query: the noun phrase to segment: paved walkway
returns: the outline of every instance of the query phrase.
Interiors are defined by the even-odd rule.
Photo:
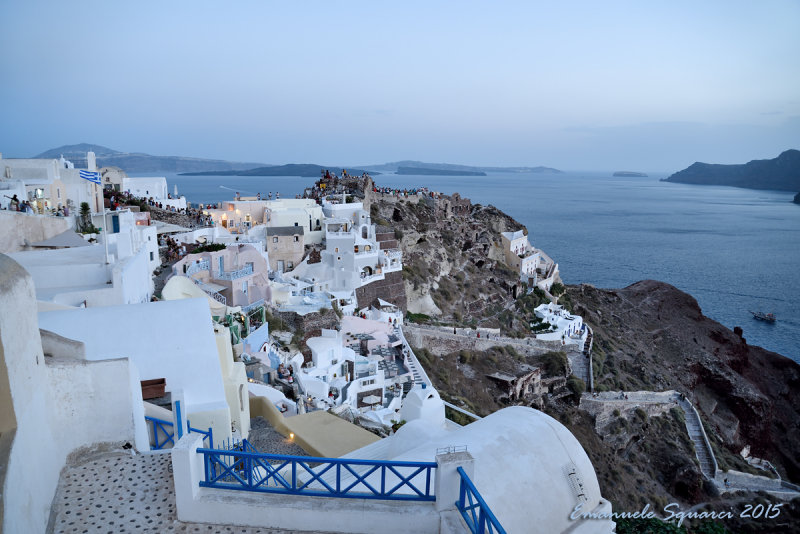
[[[62,473],[52,509],[48,533],[59,534],[100,533],[150,533],[157,534],[173,532],[220,534],[234,533],[245,534],[286,534],[294,531],[225,525],[214,525],[180,522],[177,518],[170,454],[132,454],[128,450],[94,455],[66,468]]]

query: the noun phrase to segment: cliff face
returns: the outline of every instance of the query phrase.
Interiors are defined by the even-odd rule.
[[[754,160],[742,165],[727,165],[711,164],[696,162],[689,167],[668,177],[665,181],[693,184],[734,186],[755,189],[768,189],[794,192],[800,190],[800,151],[792,149],[784,152],[774,159],[766,160]]]
[[[402,198],[390,195],[373,194],[371,208],[372,221],[394,229],[396,239],[403,252],[403,277],[408,304],[408,311],[460,322],[473,317],[481,326],[494,327],[500,326],[496,314],[513,300],[512,295],[518,278],[503,262],[503,255],[500,243],[500,233],[520,229],[521,225],[495,207],[476,205],[458,196],[434,198],[417,196]]]
[[[646,279],[623,289],[598,289],[588,285],[570,286],[559,301],[584,318],[594,331],[594,371],[596,387],[601,390],[677,390],[686,394],[699,410],[722,469],[751,470],[737,454],[748,444],[753,455],[769,459],[789,481],[800,482],[800,365],[780,355],[748,344],[730,330],[703,315],[696,299],[668,284]],[[378,195],[371,196],[373,221],[393,227],[404,256],[404,280],[409,312],[430,314],[443,322],[508,328],[508,320],[520,331],[534,295],[514,299],[516,276],[503,262],[499,233],[523,227],[517,222],[492,206],[478,206],[456,196],[422,201]],[[593,418],[569,396],[545,401],[544,410],[564,423],[577,436],[595,466],[604,495],[620,510],[636,510],[647,504],[657,507],[676,501],[687,507],[705,501],[717,508],[727,506],[700,474],[679,410],[658,416],[621,415],[611,436],[598,434]],[[487,351],[464,350],[440,355],[419,346],[418,356],[442,396],[478,414],[487,414],[513,402],[486,375],[499,371],[513,375],[524,366],[542,366],[548,379],[557,379],[558,373],[547,369],[546,360],[497,346]]]
[[[686,393],[693,401],[710,428],[711,437],[731,453],[736,454],[746,445],[750,445],[752,454],[769,460],[792,481],[800,480],[800,365],[783,356],[746,343],[743,339],[720,324],[704,316],[694,298],[667,284],[646,279],[620,290],[602,290],[586,285],[568,288],[574,312],[580,314],[594,329],[595,339],[594,352],[595,384],[598,389],[655,390],[675,389]]]

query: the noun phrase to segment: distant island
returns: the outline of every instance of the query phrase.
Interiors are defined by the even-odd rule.
[[[248,162],[235,162],[220,160],[174,156],[155,156],[144,153],[125,153],[100,145],[85,143],[66,145],[51,149],[33,157],[43,159],[59,158],[63,155],[68,160],[75,164],[79,168],[86,168],[87,152],[91,151],[95,153],[98,167],[118,167],[128,173],[155,172],[186,172],[203,170],[208,171],[226,171],[248,169],[267,164]]]
[[[800,192],[796,194],[793,200],[794,203],[799,204],[800,204]]]
[[[378,165],[362,165],[358,166],[365,169],[369,172],[377,171],[388,172],[395,172],[401,174],[397,171],[401,168],[413,168],[417,171],[412,174],[422,174],[418,169],[456,171],[463,171],[489,173],[534,173],[557,174],[563,174],[563,171],[553,168],[541,166],[533,167],[492,167],[472,166],[442,163],[432,163],[409,160],[402,160],[404,161],[391,162]]]
[[[402,166],[397,169],[396,174],[401,175],[427,175],[450,176],[486,176],[486,173],[481,171],[457,170],[434,169],[418,167],[408,167]]]
[[[614,178],[615,177],[648,177],[648,174],[639,172],[627,171],[618,171],[613,173]]]
[[[670,176],[662,181],[692,184],[733,186],[745,188],[788,191],[800,191],[800,151],[791,148],[773,159],[763,160],[753,160],[746,164],[732,165],[709,164],[697,162],[685,169]]]
[[[45,159],[64,157],[72,162],[79,168],[85,168],[87,164],[86,158],[89,151],[95,152],[98,167],[118,167],[128,173],[163,172],[172,172],[188,176],[281,176],[318,177],[325,169],[336,170],[346,169],[351,175],[359,175],[366,172],[374,176],[387,172],[402,174],[454,176],[484,176],[488,173],[563,174],[561,170],[545,166],[525,167],[486,167],[441,163],[431,163],[409,160],[369,165],[345,165],[323,166],[312,164],[297,164],[277,165],[255,162],[243,162],[176,156],[158,156],[135,152],[131,153],[123,152],[97,144],[79,143],[50,149],[33,157]]]
[[[260,167],[246,170],[230,171],[213,171],[191,172],[180,173],[184,176],[286,176],[309,177],[319,178],[324,171],[330,169],[346,169],[349,174],[354,175],[360,175],[367,171],[360,169],[356,169],[338,166],[322,166],[314,164],[288,164],[282,165]],[[381,174],[370,170],[369,174],[375,175]]]

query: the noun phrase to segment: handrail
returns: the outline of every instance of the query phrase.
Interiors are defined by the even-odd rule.
[[[265,302],[264,299],[259,299],[259,300],[241,308],[244,313],[248,313],[256,308],[260,306],[263,306]]]
[[[455,504],[462,516],[467,526],[472,534],[483,534],[488,533],[495,534],[506,534],[506,532],[500,524],[495,516],[463,469],[460,465],[457,470],[461,478],[459,492],[459,499]]]
[[[145,416],[145,420],[151,422],[153,426],[153,433],[155,444],[151,446],[151,450],[163,450],[168,443],[175,445],[175,434],[174,430],[170,431],[174,426],[173,422],[150,416]],[[204,440],[208,438],[208,445],[213,448],[213,430],[210,426],[207,431],[205,431],[191,427],[190,423],[187,421],[188,429],[190,433],[198,433],[204,435]],[[164,436],[163,441],[159,441],[158,430],[160,430]]]
[[[248,275],[253,274],[253,266],[248,265],[243,268],[237,270],[231,271],[217,271],[215,277],[216,279],[223,280],[234,280]]]
[[[210,271],[210,262],[207,260],[202,260],[190,265],[187,269],[185,275],[190,276],[197,273],[201,271]]]
[[[328,458],[267,454],[254,451],[247,441],[243,440],[240,450],[229,450],[200,448],[196,451],[204,456],[204,478],[200,483],[201,487],[271,493],[325,497],[417,501],[436,501],[433,489],[435,462],[415,462]]]
[[[155,444],[151,446],[151,450],[161,450],[169,443],[175,444],[174,439],[174,432],[169,432],[166,427],[172,427],[174,426],[172,422],[149,416],[145,416],[145,420],[151,422],[153,426],[153,433]],[[158,430],[161,430],[165,437],[163,441],[159,441]]]

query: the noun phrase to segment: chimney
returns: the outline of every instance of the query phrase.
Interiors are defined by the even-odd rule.
[[[95,171],[97,170],[95,153],[93,151],[89,151],[87,154],[87,167],[89,171]]]

